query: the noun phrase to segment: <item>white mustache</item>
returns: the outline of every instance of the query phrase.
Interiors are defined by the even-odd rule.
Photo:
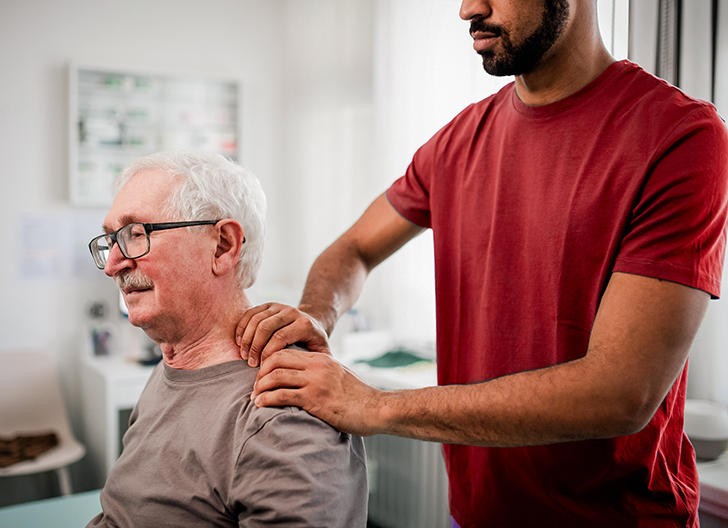
[[[153,287],[153,283],[151,279],[143,273],[139,272],[129,272],[114,278],[117,286],[120,290],[129,289],[148,289]]]

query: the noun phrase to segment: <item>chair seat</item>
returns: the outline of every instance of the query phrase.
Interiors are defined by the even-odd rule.
[[[63,443],[44,452],[34,459],[30,460],[25,460],[11,465],[5,468],[0,468],[0,477],[7,476],[24,475],[47,471],[54,470],[60,467],[67,466],[78,461],[85,455],[86,451],[85,447],[73,438],[66,438]]]

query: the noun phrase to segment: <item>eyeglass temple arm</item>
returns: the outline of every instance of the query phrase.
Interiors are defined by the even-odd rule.
[[[221,220],[208,220],[204,221],[193,221],[173,222],[157,223],[153,224],[149,223],[142,223],[147,233],[154,231],[158,231],[183,227],[189,227],[199,225],[213,225],[219,222]]]
[[[207,221],[193,221],[179,222],[157,223],[156,224],[144,223],[143,225],[147,233],[151,233],[153,231],[159,231],[168,229],[172,229],[182,227],[190,227],[196,225],[212,225],[217,224],[221,220],[209,220]],[[242,244],[246,244],[246,239],[244,236]]]

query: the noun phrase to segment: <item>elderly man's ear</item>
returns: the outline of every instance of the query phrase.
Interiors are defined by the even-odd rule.
[[[213,272],[217,275],[223,275],[235,269],[244,239],[244,234],[242,226],[236,221],[231,219],[221,220],[215,227],[217,228],[217,245],[215,255],[213,261]]]

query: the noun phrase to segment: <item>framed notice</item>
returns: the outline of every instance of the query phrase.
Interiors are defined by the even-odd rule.
[[[216,152],[236,161],[239,153],[241,85],[237,80],[193,75],[152,73],[101,67],[83,67],[72,64],[69,68],[70,201],[73,205],[99,207],[109,206],[113,198],[112,182],[119,172],[138,157],[163,150],[190,149]]]

